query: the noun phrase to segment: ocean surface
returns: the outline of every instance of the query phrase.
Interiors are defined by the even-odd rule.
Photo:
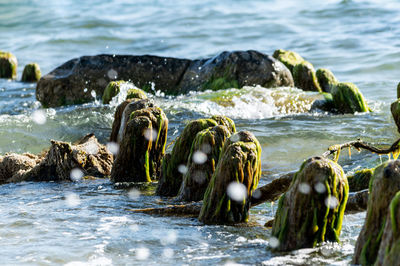
[[[166,113],[169,119],[168,143],[175,139],[183,129],[185,121],[217,114],[223,114],[235,120],[238,130],[251,130],[261,143],[263,176],[260,185],[265,184],[285,173],[298,169],[303,161],[309,157],[322,154],[329,146],[361,138],[366,141],[378,144],[392,144],[399,136],[390,112],[390,103],[396,99],[396,87],[400,79],[400,1],[338,1],[255,0],[237,1],[162,1],[150,0],[78,1],[0,0],[0,49],[14,53],[19,61],[18,75],[20,79],[24,64],[37,61],[44,75],[71,58],[86,55],[107,54],[147,54],[195,59],[213,56],[223,51],[254,49],[270,55],[278,48],[294,50],[318,68],[329,68],[340,81],[353,82],[360,88],[373,112],[353,115],[336,115],[320,112],[308,112],[309,106],[307,99],[314,95],[292,88],[280,88],[273,90],[259,87],[221,92],[205,92],[175,97],[151,96]],[[160,206],[169,203],[147,191],[132,191],[114,188],[108,180],[86,180],[72,183],[29,183],[0,185],[0,234],[1,252],[0,265],[219,265],[252,264],[277,265],[284,264],[345,265],[350,263],[356,239],[363,224],[365,213],[345,215],[340,244],[324,243],[316,248],[284,253],[273,252],[269,246],[271,229],[262,226],[274,217],[276,204],[266,203],[251,209],[251,220],[259,226],[244,227],[226,226],[204,226],[195,218],[163,217],[134,213],[130,209]],[[41,107],[35,98],[35,84],[0,79],[0,154],[31,152],[36,154],[50,145],[50,139],[73,141],[92,131],[104,144],[109,139],[116,104],[103,106],[95,96],[92,103],[45,110],[46,122],[39,125],[34,114]],[[344,151],[339,161],[346,173],[377,165],[388,158],[364,152],[353,152],[351,158]],[[229,96],[232,104],[221,104],[217,99],[222,95]],[[295,105],[286,104],[294,99]]]

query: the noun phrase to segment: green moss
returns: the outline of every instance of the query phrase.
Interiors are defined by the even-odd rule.
[[[319,84],[313,67],[312,64],[307,61],[303,61],[294,66],[293,71],[292,73],[295,86],[302,89],[302,90],[309,91],[315,91],[322,92],[322,90]]]
[[[390,204],[390,215],[392,227],[393,234],[397,234],[398,233],[397,230],[398,230],[397,225],[398,218],[396,214],[397,214],[398,209],[400,201],[400,192],[397,192],[393,198]]]
[[[225,116],[217,115],[215,115],[210,118],[216,121],[218,125],[221,125],[226,126],[226,127],[229,131],[232,134],[236,132],[236,129],[235,124],[233,120]]]
[[[355,172],[353,176],[347,176],[350,189],[351,192],[360,191],[369,188],[370,180],[373,174],[375,169],[374,168],[370,169],[363,169]]]
[[[141,90],[137,88],[132,88],[127,91],[127,94],[126,99],[135,99],[133,98],[142,99],[147,99],[147,97],[144,91]]]
[[[27,64],[24,69],[23,72],[21,80],[23,82],[38,82],[41,77],[41,71],[39,65],[36,63],[29,63],[31,64]]]
[[[225,69],[218,71],[211,76],[208,81],[203,84],[202,89],[203,90],[213,90],[213,91],[230,89],[231,88],[240,88],[239,82],[238,81],[234,75],[234,74],[232,70],[233,66],[226,66]]]
[[[330,70],[326,69],[318,69],[316,72],[316,76],[319,84],[323,92],[331,92],[332,88],[338,83],[338,81],[334,75]]]
[[[103,104],[108,104],[114,96],[116,96],[120,91],[120,86],[126,81],[111,81],[107,86],[104,91],[103,93],[102,100]]]
[[[397,97],[399,100],[400,96],[400,81],[397,86]]]
[[[298,53],[291,51],[280,49],[275,51],[274,50],[273,56],[276,60],[277,59],[283,63],[292,73],[293,75],[293,70],[296,65],[301,63],[304,61],[305,61]]]
[[[339,112],[344,113],[366,112],[370,111],[363,96],[357,87],[352,83],[343,83],[341,82],[336,84],[332,90],[332,94],[335,107]]]
[[[271,235],[278,238],[280,243],[278,249],[284,251],[308,247],[315,247],[316,244],[327,241],[339,242],[339,236],[341,231],[345,207],[347,202],[349,190],[348,184],[342,169],[339,165],[330,160],[317,157],[308,160],[304,162],[294,177],[288,191],[280,198]],[[310,193],[304,194],[299,191],[299,185],[308,184],[311,189]],[[324,184],[324,193],[313,191],[317,183]],[[327,206],[327,202],[334,198],[337,199],[337,205]]]
[[[18,63],[16,57],[12,54],[8,52],[6,52],[0,51],[0,78],[15,79],[17,78],[17,69]]]
[[[400,98],[391,104],[391,111],[393,118],[398,130],[399,133],[400,131]]]

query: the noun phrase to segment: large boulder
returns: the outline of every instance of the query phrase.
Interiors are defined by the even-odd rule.
[[[93,134],[89,134],[76,143],[72,145],[70,143],[52,140],[50,149],[39,162],[37,157],[33,157],[32,160],[24,159],[23,168],[19,167],[12,168],[16,170],[10,176],[7,182],[36,181],[74,181],[74,176],[71,172],[76,169],[80,171],[78,175],[86,176],[105,177],[110,175],[113,159],[113,155],[107,150],[105,146],[99,143]],[[34,159],[37,164],[31,167]],[[29,162],[29,168],[26,167]]]
[[[282,63],[267,55],[254,51],[238,51],[234,52],[224,52],[212,58],[196,60],[181,59],[146,55],[142,56],[116,55],[107,55],[85,56],[68,61],[41,78],[37,85],[36,98],[45,106],[52,107],[71,104],[77,104],[93,100],[92,90],[98,95],[102,96],[105,88],[109,82],[117,79],[128,80],[147,92],[161,91],[168,95],[179,95],[193,90],[198,91],[209,89],[217,90],[233,87],[240,88],[246,85],[259,85],[267,87],[288,86],[293,86],[293,80],[290,72]]]
[[[327,241],[339,242],[339,237],[341,230],[344,212],[348,197],[348,184],[347,179],[341,167],[333,161],[322,157],[314,157],[305,161],[302,165],[300,169],[295,175],[287,192],[281,196],[275,218],[272,230],[272,235],[279,240],[279,244],[276,249],[282,251],[288,251],[296,249],[315,247],[316,244]]]
[[[162,110],[158,107],[148,107],[131,112],[120,143],[119,151],[114,162],[111,174],[111,180],[114,182],[150,182],[158,177],[160,173],[161,164],[161,160],[164,155],[167,136],[168,124],[168,119]]]
[[[249,218],[249,211],[251,203],[251,197],[258,184],[261,174],[261,148],[259,142],[252,133],[246,131],[242,131],[232,135],[229,139],[226,140],[214,173],[204,195],[203,203],[199,217],[200,221],[207,224],[226,224],[247,222]]]
[[[365,221],[356,243],[353,261],[354,264],[369,265],[373,265],[376,261],[384,230],[387,218],[387,214],[389,205],[395,195],[400,189],[400,161],[396,160],[383,163],[375,169],[374,173],[370,182],[368,205],[367,212]]]
[[[184,175],[182,184],[178,195],[178,199],[184,201],[199,201],[203,199],[205,191],[214,172],[220,156],[225,140],[230,137],[231,133],[226,126],[219,125],[214,127],[205,129],[197,133],[192,145],[187,166],[187,171]]]
[[[15,79],[17,78],[17,68],[18,64],[17,59],[12,53],[0,51],[0,78]]]

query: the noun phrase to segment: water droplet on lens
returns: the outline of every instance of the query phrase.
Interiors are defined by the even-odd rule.
[[[32,118],[33,121],[37,124],[41,125],[45,124],[47,119],[46,116],[46,112],[43,110],[35,110],[32,114],[31,118]]]
[[[110,79],[115,80],[113,79],[117,79],[118,75],[118,72],[116,70],[112,69],[110,69],[107,73],[107,75]]]
[[[193,155],[192,160],[197,164],[204,164],[207,160],[207,156],[204,152],[200,151],[195,151]]]
[[[232,182],[228,185],[227,189],[227,193],[228,195],[232,200],[240,202],[244,200],[247,196],[247,191],[246,187],[242,184],[237,182]]]
[[[256,199],[257,199],[261,197],[261,191],[258,189],[257,189],[253,192],[252,197]]]
[[[141,247],[143,248],[140,248],[136,249],[136,259],[141,260],[145,260],[149,257],[150,253],[149,249],[147,248]]]
[[[233,134],[230,138],[230,141],[234,143],[240,140],[239,134],[237,133]]]
[[[319,193],[321,194],[325,192],[326,190],[325,185],[323,183],[319,182],[318,183],[314,185],[314,189]]]
[[[325,200],[325,204],[328,208],[333,209],[337,207],[339,203],[339,202],[336,197],[332,196],[328,196]]]
[[[172,258],[174,255],[174,250],[170,248],[165,248],[163,251],[163,257],[168,258]]]
[[[91,92],[91,96],[94,98],[96,98],[96,94],[97,96],[96,91],[92,90]]]
[[[133,200],[137,200],[140,196],[141,192],[140,194],[140,191],[134,188],[132,188],[128,193],[129,198]]]
[[[68,193],[65,195],[65,199],[67,206],[71,207],[75,207],[79,205],[80,203],[80,199],[78,195],[74,193]]]
[[[109,142],[106,144],[106,148],[114,155],[117,155],[119,150],[119,144],[115,142]]]
[[[275,237],[271,237],[269,240],[269,244],[272,248],[276,248],[278,247],[280,243],[279,239],[278,239]]]
[[[298,187],[298,190],[303,194],[309,194],[311,190],[311,188],[309,184],[305,183],[300,183]]]
[[[99,149],[98,151],[98,147],[95,142],[90,142],[84,146],[84,149],[87,153],[92,154],[94,155],[98,153]]]
[[[155,130],[151,129],[145,129],[144,131],[144,135],[147,140],[152,141],[153,141],[157,139],[157,132]]]
[[[181,174],[185,174],[188,170],[188,168],[184,165],[182,164],[178,166],[178,170]]]
[[[78,168],[73,168],[75,169],[72,169],[70,173],[70,177],[72,181],[78,181],[82,179],[84,175],[83,171],[82,170]]]
[[[135,232],[139,231],[139,226],[136,224],[134,224],[129,227],[131,231]]]

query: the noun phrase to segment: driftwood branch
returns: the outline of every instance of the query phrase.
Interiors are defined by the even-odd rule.
[[[328,151],[324,152],[321,156],[326,157],[334,153],[339,151],[344,148],[355,147],[357,150],[364,149],[377,154],[388,154],[392,152],[395,152],[399,150],[399,147],[400,139],[396,140],[389,148],[383,149],[375,147],[365,142],[364,143],[361,139],[357,139],[359,140],[349,142],[342,144],[334,145],[330,147],[329,147]]]

